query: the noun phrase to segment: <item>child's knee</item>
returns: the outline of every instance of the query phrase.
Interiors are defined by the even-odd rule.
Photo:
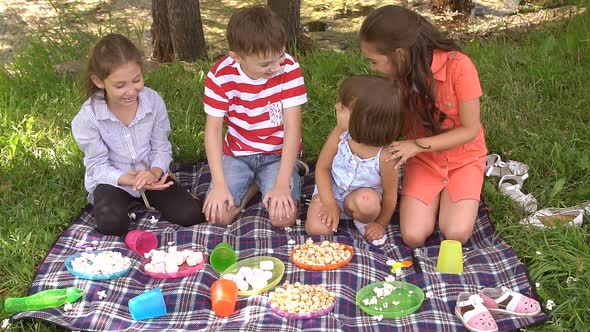
[[[448,240],[455,240],[460,242],[464,244],[468,241],[471,236],[472,232],[472,229],[467,230],[467,229],[450,228],[445,230],[441,229],[441,232],[444,238]]]
[[[118,211],[116,212],[111,210],[111,213],[103,213],[107,211],[95,211],[94,215],[97,226],[97,230],[104,235],[116,235],[120,236],[125,235],[128,231],[129,222],[130,222],[128,214],[124,211]]]
[[[411,247],[423,247],[425,243],[426,240],[430,234],[426,234],[426,232],[412,231],[406,230],[402,230],[401,233],[403,242],[408,246]]]
[[[363,190],[365,189],[358,189],[361,190],[355,198],[353,205],[354,209],[353,213],[356,219],[374,219],[380,214],[381,210],[381,199],[379,194],[375,191],[371,189]]]
[[[204,222],[204,216],[200,204],[195,203],[184,207],[183,208],[173,212],[173,214],[167,217],[171,223],[186,227],[192,226]]]
[[[333,234],[333,230],[329,227],[318,220],[315,221],[308,218],[308,219],[305,224],[305,229],[307,234],[311,236],[317,235],[318,236],[329,236]]]
[[[280,228],[292,227],[295,223],[296,221],[297,215],[291,216],[293,217],[278,219],[280,218],[272,218],[271,216],[270,220],[271,224],[275,227]]]

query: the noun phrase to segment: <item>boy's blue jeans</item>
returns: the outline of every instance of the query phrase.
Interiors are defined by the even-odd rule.
[[[255,154],[244,156],[235,156],[223,155],[223,169],[226,182],[234,201],[234,206],[240,206],[245,195],[252,183],[256,183],[261,191],[263,197],[267,193],[274,187],[279,171],[281,159],[281,155],[269,154]],[[290,185],[292,197],[295,203],[299,203],[301,190],[300,177],[298,173],[298,164],[296,163],[293,168]],[[211,184],[208,190],[211,191]]]

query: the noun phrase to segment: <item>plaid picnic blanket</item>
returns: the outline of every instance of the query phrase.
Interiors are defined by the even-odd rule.
[[[388,231],[389,242],[382,247],[372,246],[363,239],[350,222],[341,222],[337,234],[327,239],[354,246],[355,253],[351,262],[338,270],[319,272],[302,270],[289,261],[289,253],[295,246],[287,244],[290,238],[302,244],[306,237],[303,225],[296,225],[291,232],[272,227],[258,197],[241,214],[238,221],[228,228],[202,224],[186,229],[161,220],[152,225],[145,210],[137,211],[137,228],[152,231],[157,234],[161,248],[173,241],[179,248],[203,251],[208,255],[217,243],[224,241],[231,243],[237,251],[239,259],[263,255],[275,256],[283,261],[286,269],[283,281],[324,284],[338,295],[333,312],[319,318],[300,320],[284,318],[271,313],[266,294],[239,298],[236,312],[227,318],[219,318],[211,310],[209,288],[220,276],[208,264],[198,273],[179,279],[153,279],[140,271],[141,258],[128,250],[120,237],[100,235],[94,228],[90,205],[58,239],[39,268],[30,290],[31,294],[48,289],[74,286],[86,290],[85,296],[73,304],[73,309],[67,312],[60,308],[23,312],[14,315],[12,319],[39,319],[73,330],[96,331],[178,331],[189,330],[260,331],[365,331],[369,330],[400,331],[464,331],[464,327],[454,314],[455,299],[460,291],[474,292],[483,287],[504,286],[527,295],[536,297],[525,267],[510,246],[494,233],[487,208],[481,203],[477,222],[472,238],[464,247],[465,258],[463,275],[455,275],[434,273],[441,238],[438,233],[433,235],[423,249],[411,249],[401,243],[397,213]],[[355,292],[368,284],[384,280],[391,268],[385,262],[390,259],[415,261],[399,280],[412,283],[432,294],[415,313],[401,318],[378,321],[360,310],[355,303]],[[78,278],[68,273],[64,264],[65,257],[78,252],[74,245],[81,240],[100,240],[99,250],[120,250],[135,259],[131,271],[124,277],[107,281],[91,281]],[[129,313],[128,304],[129,299],[156,287],[161,288],[165,298],[168,315],[144,321],[134,321]],[[180,184],[202,199],[205,194],[210,180],[208,166],[203,163],[196,165],[174,165]],[[510,331],[546,320],[548,316],[543,313],[531,318],[495,317],[501,331]],[[314,182],[313,173],[303,178],[302,202],[311,197]],[[101,290],[106,290],[107,298],[101,300],[96,293]],[[304,220],[307,204],[303,204],[300,217]]]

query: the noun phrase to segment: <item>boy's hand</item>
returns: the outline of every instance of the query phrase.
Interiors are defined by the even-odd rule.
[[[173,185],[172,181],[165,182],[168,178],[169,173],[165,173],[160,179],[159,181],[151,183],[148,183],[143,187],[147,190],[152,190],[154,191],[163,190]]]
[[[203,212],[207,221],[211,223],[221,223],[223,220],[224,214],[228,212],[230,208],[234,207],[233,197],[230,192],[227,188],[220,188],[214,186],[209,193],[206,198],[203,207]]]
[[[324,224],[334,231],[338,228],[341,211],[336,201],[332,199],[331,201],[326,204],[322,202],[319,213],[319,216]]]
[[[368,223],[365,229],[365,239],[369,242],[381,239],[385,234],[386,228],[382,225],[376,222],[372,222]]]
[[[268,211],[271,218],[281,220],[290,218],[297,212],[297,208],[295,203],[292,197],[290,188],[287,186],[281,186],[275,185],[271,191],[266,194],[263,198],[263,204]]]

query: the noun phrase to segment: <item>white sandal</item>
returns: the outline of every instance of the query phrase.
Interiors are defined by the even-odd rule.
[[[523,179],[521,176],[511,175],[504,175],[500,180],[498,185],[501,193],[510,198],[517,203],[528,213],[534,213],[537,209],[537,200],[533,195],[529,194],[524,194],[521,190],[523,183]],[[514,182],[511,184],[509,181]]]
[[[536,226],[542,228],[552,228],[558,225],[579,227],[583,224],[584,215],[590,215],[590,200],[579,205],[567,208],[547,208],[539,210],[532,215],[520,221],[521,224]]]
[[[486,156],[486,164],[484,172],[487,177],[494,176],[498,177],[502,177],[505,175],[514,175],[521,176],[522,180],[528,179],[528,173],[529,167],[524,163],[518,161],[512,160],[508,160],[507,162],[503,162],[498,154],[491,154]]]

